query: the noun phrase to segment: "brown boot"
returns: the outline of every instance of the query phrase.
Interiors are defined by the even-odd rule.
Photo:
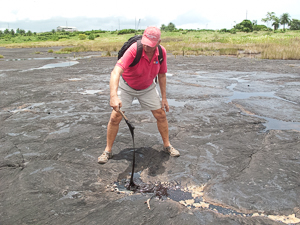
[[[110,158],[112,158],[112,152],[110,152],[104,151],[101,156],[98,157],[98,163],[103,164],[107,163]]]
[[[179,151],[175,149],[172,145],[167,146],[169,147],[164,147],[163,150],[168,153],[170,154],[170,156],[176,157],[180,156],[180,155]]]

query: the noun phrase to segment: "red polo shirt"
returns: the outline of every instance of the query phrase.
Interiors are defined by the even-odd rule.
[[[138,64],[132,67],[128,67],[133,61],[136,55],[137,49],[137,43],[134,43],[128,48],[124,54],[118,61],[116,65],[123,69],[123,73],[122,75],[124,79],[128,84],[131,87],[138,90],[142,90],[147,88],[153,83],[153,79],[155,78],[157,74],[163,74],[167,72],[167,65],[166,50],[162,45],[163,61],[161,65],[158,60],[159,51],[157,47],[156,50],[151,61],[151,63],[143,50],[141,58]]]

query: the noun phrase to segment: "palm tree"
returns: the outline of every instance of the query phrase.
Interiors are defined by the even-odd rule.
[[[274,12],[268,12],[265,19],[264,17],[262,20],[262,22],[269,24],[267,23],[273,21],[275,17],[276,17]]]
[[[278,17],[274,17],[273,19],[274,23],[273,21],[272,26],[274,26],[274,31],[278,29],[279,28],[280,20]]]
[[[285,31],[285,24],[289,24],[291,20],[290,17],[291,16],[287,13],[283,13],[281,16],[280,20],[280,24],[282,24],[284,28]]]

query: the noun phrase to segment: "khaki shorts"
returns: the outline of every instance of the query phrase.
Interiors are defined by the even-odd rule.
[[[141,90],[137,90],[133,89],[127,85],[122,77],[120,77],[119,85],[118,90],[117,92],[118,96],[122,102],[122,110],[124,111],[131,108],[134,98],[138,99],[138,100],[140,104],[143,109],[152,110],[156,110],[162,108],[159,94],[156,88],[156,84],[153,82],[147,89]]]

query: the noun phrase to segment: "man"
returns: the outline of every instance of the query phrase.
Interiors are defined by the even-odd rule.
[[[163,60],[161,64],[158,61],[159,52],[158,47],[161,41],[160,39],[161,33],[159,29],[155,27],[148,27],[144,32],[141,42],[143,46],[143,52],[140,60],[134,67],[128,67],[133,61],[137,52],[137,43],[132,44],[126,51],[123,56],[119,60],[111,73],[110,84],[110,105],[113,109],[107,129],[107,144],[105,150],[102,155],[98,157],[98,163],[106,163],[112,156],[112,146],[118,132],[119,124],[122,119],[122,116],[119,111],[121,108],[124,112],[131,106],[134,96],[138,99],[143,109],[150,109],[157,121],[157,125],[163,141],[163,150],[170,154],[172,156],[179,156],[180,154],[177,150],[172,147],[169,141],[168,121],[167,120],[165,110],[169,113],[169,107],[166,96],[166,75],[167,69],[166,50],[162,46]],[[162,97],[161,101],[158,93],[156,89],[156,85],[153,81],[157,74]]]

